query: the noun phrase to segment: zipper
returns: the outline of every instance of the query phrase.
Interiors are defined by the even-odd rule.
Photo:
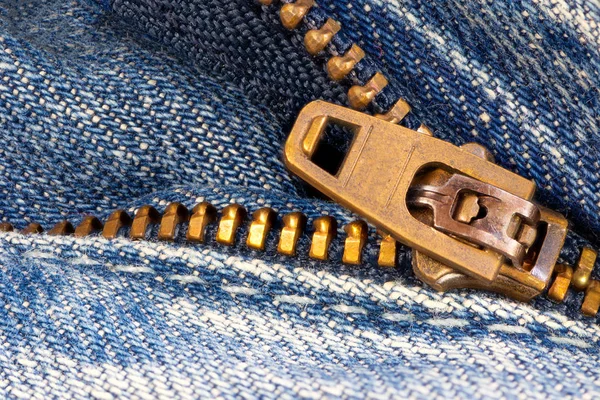
[[[115,210],[104,222],[94,216],[85,216],[77,226],[66,220],[57,223],[46,232],[49,236],[63,236],[86,237],[99,235],[108,240],[127,237],[131,240],[155,240],[173,242],[182,237],[180,242],[191,245],[212,242],[225,246],[243,246],[252,251],[267,252],[266,245],[268,238],[274,236],[278,238],[276,252],[285,256],[298,257],[298,243],[304,238],[310,241],[308,256],[313,259],[324,261],[339,261],[349,265],[363,265],[363,251],[373,238],[368,235],[369,229],[367,223],[362,220],[351,221],[342,228],[345,234],[341,259],[330,260],[330,249],[334,240],[338,239],[338,221],[331,216],[323,215],[312,220],[312,228],[307,227],[308,218],[304,213],[295,211],[287,213],[280,218],[275,210],[269,207],[265,207],[255,210],[250,217],[246,208],[239,204],[229,204],[219,211],[211,203],[203,202],[198,204],[190,210],[181,203],[175,202],[167,205],[162,214],[152,205],[145,205],[137,209],[133,217],[125,210]],[[378,243],[379,247],[378,266],[383,267],[396,267],[398,260],[397,242],[389,235],[380,233]],[[41,224],[31,223],[18,232],[11,223],[0,223],[0,232],[13,232],[25,235],[41,234],[45,232]],[[245,241],[241,236],[242,229],[245,233]]]
[[[417,278],[437,290],[444,291],[459,288],[472,288],[497,292],[520,301],[528,301],[544,293],[555,302],[563,302],[569,292],[584,292],[581,313],[594,317],[600,307],[600,281],[591,278],[598,253],[590,247],[582,247],[578,262],[573,266],[559,262],[561,251],[566,242],[568,223],[562,215],[538,205],[533,200],[535,184],[494,164],[491,154],[482,146],[472,143],[458,147],[433,137],[433,132],[424,124],[416,125],[414,130],[403,126],[412,109],[404,99],[397,99],[387,111],[370,116],[362,111],[368,108],[379,109],[374,103],[390,83],[382,72],[376,72],[363,84],[352,84],[348,91],[348,108],[319,101],[308,104],[299,115],[284,149],[285,162],[291,171],[332,199],[365,218],[345,224],[341,260],[344,264],[363,265],[363,251],[370,241],[368,221],[377,228],[379,250],[377,264],[384,268],[397,267],[399,242],[413,248],[413,270]],[[338,220],[326,215],[313,219],[312,228],[307,229],[307,216],[301,212],[292,212],[279,217],[272,208],[260,208],[251,214],[240,204],[230,204],[219,211],[209,203],[203,201],[190,210],[180,203],[170,203],[162,213],[150,205],[141,206],[132,218],[125,210],[114,211],[104,222],[93,216],[86,216],[76,227],[68,221],[59,222],[48,231],[48,235],[84,237],[98,234],[109,240],[127,236],[132,240],[181,241],[190,244],[214,242],[224,246],[244,246],[252,251],[268,252],[266,243],[271,234],[279,237],[275,252],[290,257],[298,257],[298,244],[303,237],[310,241],[308,256],[316,260],[330,260],[330,248],[338,233]],[[313,157],[330,125],[340,126],[350,133],[352,140],[341,162],[334,171],[324,169]],[[354,43],[342,54],[332,54],[325,63],[330,79],[350,82],[354,70],[366,57],[365,52]],[[338,22],[330,18],[304,33],[304,48],[313,56],[322,55],[342,28]],[[284,1],[280,9],[281,24],[290,31],[299,28],[316,4],[314,0]],[[44,233],[41,224],[33,223],[18,232],[26,236]],[[15,232],[13,225],[1,222],[0,232]],[[274,0],[258,0],[264,6],[273,6]],[[243,227],[246,232],[244,244],[238,238]]]

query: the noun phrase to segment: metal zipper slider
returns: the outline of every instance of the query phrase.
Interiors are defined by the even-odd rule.
[[[414,258],[415,272],[423,281],[441,290],[459,287],[476,287],[502,292],[519,299],[530,298],[540,293],[548,284],[565,238],[567,223],[561,215],[537,206],[532,200],[535,190],[534,183],[494,164],[486,151],[480,146],[471,144],[461,147],[354,110],[316,100],[305,107],[300,114],[285,146],[285,161],[290,170],[332,199],[364,217],[382,231],[417,251]],[[337,171],[323,168],[313,158],[328,128],[334,124],[353,133],[353,139]]]

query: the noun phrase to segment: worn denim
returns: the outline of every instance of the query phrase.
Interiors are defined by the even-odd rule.
[[[322,66],[326,56],[311,57],[303,50],[302,33],[331,16],[344,25],[328,52],[343,52],[355,41],[368,52],[351,79],[362,84],[377,70],[386,73],[391,84],[376,100],[375,112],[385,110],[400,96],[409,101],[414,110],[404,124],[414,128],[423,120],[439,137],[457,144],[476,140],[492,150],[499,164],[538,182],[540,203],[566,213],[574,228],[562,257],[572,263],[582,242],[597,246],[600,220],[598,127],[600,123],[600,5],[595,1],[473,1],[319,0],[299,31],[287,31],[278,23],[277,6],[262,7],[253,0],[2,0],[0,4],[0,216],[20,229],[33,220],[48,227],[65,217],[76,223],[89,213],[105,219],[117,207],[133,212],[146,203],[161,209],[176,200],[190,207],[205,199],[220,208],[234,201],[252,210],[269,205],[280,212],[305,211],[310,221],[323,214],[335,215],[341,226],[356,217],[339,206],[307,195],[303,183],[289,175],[282,163],[281,146],[301,106],[317,98],[344,104],[350,82],[332,83]],[[277,234],[271,233],[265,252],[249,251],[243,244],[247,227],[243,227],[233,248],[214,243],[214,225],[205,244],[187,244],[180,235],[174,243],[118,239],[28,236],[12,233],[0,234],[0,392],[3,397],[77,398],[148,397],[382,398],[483,397],[531,398],[598,397],[598,321],[580,316],[581,293],[558,305],[541,298],[527,305],[480,291],[434,292],[411,274],[409,249],[400,249],[400,269],[378,269],[376,234],[372,228],[363,266],[355,267],[340,264],[344,232],[332,244],[331,262],[316,262],[308,258],[309,238],[302,237],[297,259],[276,254]]]

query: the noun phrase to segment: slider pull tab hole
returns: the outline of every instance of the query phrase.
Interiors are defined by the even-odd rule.
[[[341,169],[347,156],[355,137],[358,128],[353,126],[348,126],[337,123],[334,121],[330,121],[321,135],[320,139],[311,158],[312,162],[333,176],[337,176]]]

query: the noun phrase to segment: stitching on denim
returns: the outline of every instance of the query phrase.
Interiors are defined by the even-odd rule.
[[[554,342],[569,345],[580,346],[579,337],[596,342],[600,336],[600,327],[593,325],[585,325],[577,321],[572,321],[559,313],[541,313],[525,304],[516,304],[509,301],[497,300],[490,304],[484,297],[473,296],[465,299],[455,294],[439,294],[426,291],[420,293],[413,288],[391,282],[382,285],[366,282],[343,276],[337,277],[323,271],[314,274],[302,268],[295,268],[292,276],[300,282],[308,283],[320,290],[324,289],[347,294],[353,291],[362,296],[368,296],[376,303],[381,302],[381,296],[371,296],[375,291],[384,294],[385,301],[399,301],[406,304],[419,304],[432,311],[447,310],[451,303],[456,312],[470,310],[481,316],[493,314],[497,318],[508,318],[511,314],[531,323],[546,325],[550,330],[563,329],[576,335],[575,341]],[[184,258],[193,264],[202,265],[209,270],[220,270],[224,268],[213,262],[221,258],[224,265],[244,273],[249,273],[267,282],[291,276],[284,265],[275,264],[270,267],[259,260],[248,261],[234,256],[223,259],[218,253],[210,252],[212,261],[208,265],[195,255],[207,255],[191,249],[172,248],[173,253],[169,252],[166,246],[157,251],[152,244],[136,243],[133,247],[129,241],[110,242],[110,246],[123,249],[135,249],[146,256],[152,254],[156,257],[172,258],[175,253],[178,258]],[[0,236],[0,240],[10,243],[11,239],[37,247],[78,244],[87,246],[91,249],[101,247],[108,244],[106,240],[99,238],[76,239],[67,237],[45,237],[41,240],[24,238],[17,234],[7,233]],[[391,321],[414,321],[414,314],[382,313],[383,309],[378,310],[340,303],[326,307],[335,312],[376,316]],[[174,274],[166,276],[166,280],[176,281],[182,284],[196,284],[207,285],[206,281],[198,276]],[[531,334],[532,330],[515,325],[511,332],[509,324],[490,324],[491,331],[500,331],[516,334]],[[456,318],[443,319],[431,318],[422,322],[437,326],[456,327],[466,327]],[[35,259],[37,253],[41,255],[40,261],[46,262],[52,259],[59,261],[65,261],[64,255],[38,250],[27,253]],[[265,296],[261,291],[250,290],[248,296]],[[239,295],[245,294],[240,290],[232,294]],[[546,333],[547,337],[560,337]],[[280,297],[272,300],[288,300]],[[296,305],[308,305],[298,301]],[[86,257],[93,257],[89,251]],[[536,331],[537,336],[543,333]],[[463,303],[458,305],[457,299]]]

